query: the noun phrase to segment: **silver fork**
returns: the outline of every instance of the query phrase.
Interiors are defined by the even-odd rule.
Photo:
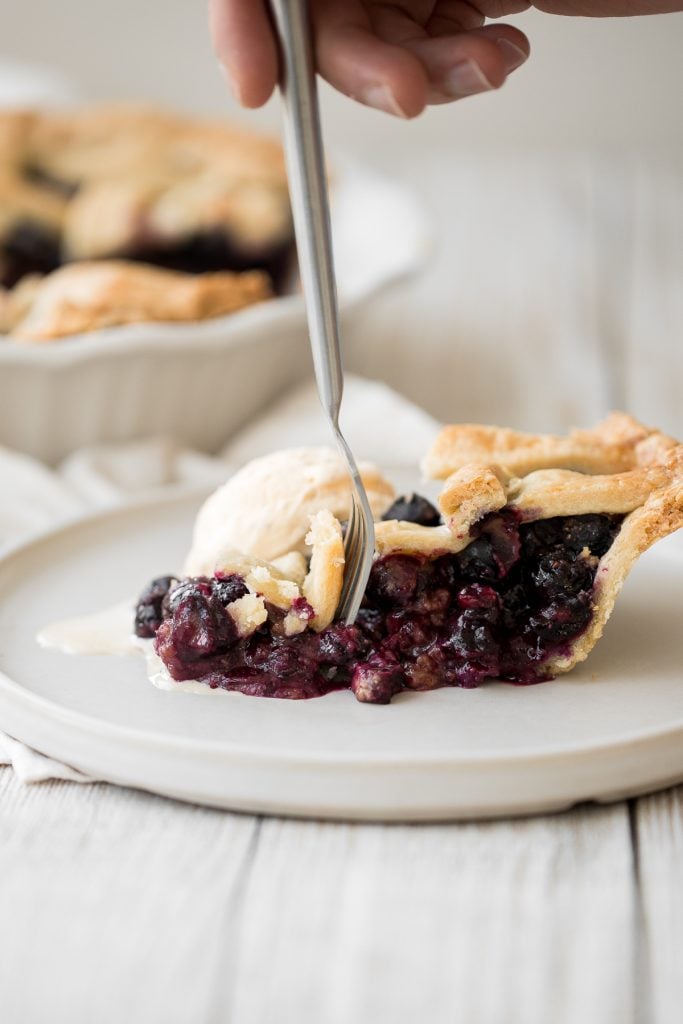
[[[345,566],[343,585],[337,615],[349,625],[355,621],[366,587],[373,560],[375,539],[372,513],[355,459],[340,429],[339,419],[343,390],[341,343],[331,238],[329,206],[308,5],[307,0],[271,0],[281,55],[281,86],[285,116],[285,147],[299,261],[306,303],[315,374],[321,403],[335,434],[337,444],[347,464],[353,487],[350,513],[344,542]]]

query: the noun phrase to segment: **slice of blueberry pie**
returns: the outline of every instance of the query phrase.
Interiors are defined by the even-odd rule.
[[[583,661],[599,638],[626,576],[639,555],[659,539],[683,526],[683,445],[616,412],[594,429],[559,438],[470,425],[446,427],[423,462],[426,475],[444,482],[436,507],[418,495],[395,497],[388,482],[370,465],[361,469],[376,518],[377,552],[364,603],[353,627],[335,619],[344,569],[343,524],[351,501],[344,468],[334,453],[321,448],[280,452],[249,464],[209,499],[198,516],[192,545],[182,575],[156,578],[138,600],[134,630],[147,644],[153,679],[162,686],[237,690],[251,695],[301,698],[349,687],[361,702],[385,703],[402,690],[427,690],[443,686],[474,687],[493,677],[521,684],[545,681]]]
[[[65,264],[96,260],[112,260],[146,264],[189,275],[225,272],[261,271],[270,289],[281,290],[291,269],[294,257],[293,231],[283,156],[278,142],[217,123],[187,118],[154,109],[120,106],[64,112],[0,111],[0,286],[8,290],[33,275],[49,275]],[[175,319],[166,309],[160,311],[158,298],[146,308],[146,319]],[[125,286],[140,299],[143,279],[132,272]],[[11,336],[20,331],[5,319],[0,328]],[[165,288],[170,294],[178,281],[168,280]]]

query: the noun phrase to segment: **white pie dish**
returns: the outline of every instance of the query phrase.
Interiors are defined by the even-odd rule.
[[[154,323],[117,327],[43,344],[21,344],[0,339],[0,443],[53,464],[85,444],[123,442],[150,435],[169,435],[199,450],[213,451],[278,394],[310,372],[305,312],[301,294],[295,293],[267,301],[232,315],[199,323],[177,324]],[[431,249],[431,234],[418,202],[405,186],[360,167],[336,161],[332,212],[341,315],[347,326],[352,313],[390,283],[401,280],[421,267]]]

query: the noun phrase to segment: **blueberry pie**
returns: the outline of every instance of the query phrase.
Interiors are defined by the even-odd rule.
[[[181,575],[156,578],[138,599],[134,631],[148,649],[153,680],[166,688],[237,690],[250,695],[301,698],[349,687],[361,702],[385,703],[402,690],[427,690],[443,686],[474,687],[493,677],[524,685],[547,680],[584,660],[602,633],[618,592],[637,557],[659,539],[683,526],[683,445],[616,412],[593,430],[574,431],[567,437],[530,435],[499,428],[464,425],[444,428],[424,460],[425,475],[444,482],[436,507],[418,494],[396,497],[387,481],[371,465],[361,468],[376,518],[376,557],[361,611],[353,627],[335,619],[344,568],[343,525],[351,501],[344,468],[334,453],[322,448],[280,452],[249,464],[209,499],[197,518],[192,546]]]
[[[96,260],[131,261],[130,289],[140,295],[142,278],[134,276],[135,262],[186,274],[261,271],[267,289],[280,290],[291,267],[294,251],[293,233],[283,157],[277,142],[213,123],[135,107],[102,107],[69,113],[0,112],[0,286],[8,290],[33,275],[49,275],[65,264]],[[173,314],[160,311],[157,297],[144,319],[174,319]],[[0,329],[12,335],[6,315]],[[167,279],[169,293],[179,279]]]

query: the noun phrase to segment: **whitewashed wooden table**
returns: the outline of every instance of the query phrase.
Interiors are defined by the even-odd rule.
[[[111,786],[52,782],[23,788],[8,767],[0,770],[0,1019],[5,1024],[233,1022],[237,1024],[415,1024],[451,1024],[678,1024],[683,1015],[683,788],[607,807],[589,806],[538,819],[430,826],[357,825],[265,819],[198,808]],[[590,422],[617,405],[682,436],[683,214],[680,167],[647,165],[639,160],[508,161],[455,158],[454,146],[430,157],[401,158],[400,174],[420,182],[444,238],[431,272],[358,315],[350,341],[352,368],[386,379],[442,417],[504,422],[528,429],[559,429]]]

